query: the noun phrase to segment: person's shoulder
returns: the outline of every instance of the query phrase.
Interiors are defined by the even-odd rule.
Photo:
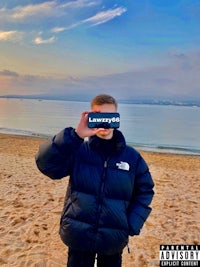
[[[141,156],[138,150],[134,148],[134,147],[130,145],[126,145],[125,149],[125,153],[128,155],[132,157],[137,158],[141,157]]]
[[[130,151],[132,152],[130,153],[140,154],[138,150],[132,146],[127,144],[126,143],[126,148]]]

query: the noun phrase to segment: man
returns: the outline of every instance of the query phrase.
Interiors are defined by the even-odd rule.
[[[93,267],[97,254],[97,263],[98,267],[120,267],[122,263],[122,252],[124,248],[128,243],[128,236],[138,235],[144,223],[151,211],[150,204],[154,194],[153,189],[154,184],[145,161],[137,151],[131,147],[127,146],[123,134],[118,130],[109,128],[92,129],[88,128],[88,112],[83,112],[79,123],[75,130],[70,126],[53,137],[53,139],[42,144],[36,157],[37,165],[41,172],[53,179],[60,179],[69,175],[69,183],[67,191],[63,210],[60,222],[60,236],[63,242],[69,247],[67,267]],[[117,112],[117,101],[111,96],[102,94],[95,97],[91,103],[91,112]],[[88,137],[87,141],[83,140]]]

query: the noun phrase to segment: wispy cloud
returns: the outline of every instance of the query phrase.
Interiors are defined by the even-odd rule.
[[[48,2],[32,5],[23,6],[19,6],[13,9],[13,11],[11,17],[15,19],[24,19],[28,17],[35,16],[40,16],[38,15],[47,16],[51,16],[56,6],[56,2],[54,1],[50,1]]]
[[[102,11],[96,14],[95,15],[81,21],[79,21],[70,25],[70,26],[58,28],[57,27],[52,29],[52,32],[59,32],[72,29],[79,26],[83,24],[88,24],[91,26],[95,26],[106,23],[107,22],[119,16],[120,16],[127,11],[127,9],[123,7],[116,7],[118,8],[111,9],[104,11]]]
[[[100,1],[83,0],[71,1],[67,3],[60,5],[58,1],[54,0],[55,1],[50,1],[42,3],[36,4],[32,4],[24,6],[17,6],[12,9],[0,8],[0,17],[5,21],[6,19],[12,21],[12,22],[21,21],[28,19],[31,17],[39,18],[40,17],[44,18],[45,17],[60,17],[68,14],[68,12],[72,12],[72,9],[84,8],[89,7],[96,6],[100,5]],[[95,15],[74,24],[79,25],[83,23],[90,22],[96,25],[104,23],[118,16],[122,16],[121,15],[128,10],[123,7],[114,7],[114,8],[99,12]],[[69,22],[68,18],[65,20]]]
[[[40,37],[35,38],[34,43],[39,45],[42,44],[49,44],[55,42],[56,39],[53,35],[51,38],[47,39],[43,39]]]
[[[68,28],[64,27],[55,27],[50,31],[57,33],[64,31]]]
[[[15,42],[23,39],[23,36],[27,35],[26,41],[29,37],[31,32],[41,31],[58,33],[75,28],[82,25],[86,25],[88,27],[93,27],[107,22],[115,18],[120,16],[128,10],[124,7],[119,7],[115,6],[106,10],[104,5],[102,7],[102,0],[81,0],[67,1],[67,3],[62,3],[57,0],[50,0],[45,2],[36,4],[20,5],[10,8],[0,8],[0,20],[1,28],[5,27],[10,29],[14,28],[15,29],[23,28],[24,33],[15,30],[5,31],[0,31],[0,41],[10,41]],[[36,36],[33,38],[35,44],[49,44],[56,41],[55,36],[48,39],[44,39]],[[50,29],[48,25],[52,25]]]
[[[116,17],[121,16],[123,13],[127,11],[127,9],[123,7],[118,7],[114,9],[111,9],[97,13],[97,14],[89,18],[84,20],[83,23],[91,22],[93,26],[94,26],[105,23],[115,18]]]
[[[97,1],[85,0],[79,0],[75,1],[71,1],[60,6],[63,8],[78,8],[85,7],[89,7],[97,5],[99,1],[95,0]]]
[[[15,21],[24,20],[31,17],[38,17],[42,16],[42,18],[47,17],[59,17],[67,14],[69,10],[80,8],[91,7],[97,5],[99,1],[83,0],[71,1],[67,3],[63,4],[59,4],[59,1],[55,0],[53,1],[48,1],[43,3],[35,4],[31,4],[23,6],[17,6],[12,9],[8,9],[4,8],[0,9],[0,14],[4,16],[4,20],[6,17],[11,19]]]
[[[8,40],[13,42],[17,42],[21,40],[23,36],[23,33],[18,31],[0,31],[0,41],[8,41]]]

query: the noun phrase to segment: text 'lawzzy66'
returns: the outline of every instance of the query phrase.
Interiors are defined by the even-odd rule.
[[[88,127],[91,128],[119,128],[120,124],[120,114],[116,112],[116,113],[97,112],[96,112],[92,112],[88,113]]]

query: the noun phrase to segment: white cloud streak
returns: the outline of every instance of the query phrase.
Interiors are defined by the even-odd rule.
[[[56,39],[53,35],[51,38],[47,39],[43,39],[40,37],[35,38],[34,43],[38,45],[43,44],[49,44],[55,42]]]
[[[91,22],[93,26],[94,26],[105,23],[110,20],[114,19],[116,17],[121,16],[125,11],[126,13],[127,9],[122,7],[118,7],[114,9],[111,9],[97,13],[97,14],[83,21],[83,23]]]
[[[70,25],[71,26],[59,28],[54,28],[50,31],[55,32],[59,32],[72,29],[79,26],[83,24],[87,24],[88,23],[92,26],[96,26],[102,24],[103,24],[119,16],[120,16],[127,11],[127,9],[123,7],[118,7],[114,9],[105,10],[107,11],[102,11],[93,16],[86,19]]]
[[[62,32],[66,30],[66,27],[56,27],[51,30],[51,31],[55,33],[57,33]]]
[[[75,1],[71,1],[60,6],[63,8],[76,8],[89,7],[94,6],[98,4],[98,1],[96,0],[97,1],[85,0],[79,0]]]

